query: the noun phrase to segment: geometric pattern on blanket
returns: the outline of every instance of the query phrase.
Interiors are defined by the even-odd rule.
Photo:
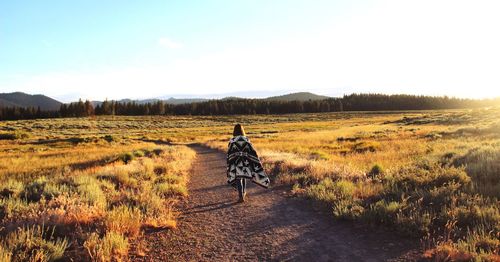
[[[269,188],[270,181],[264,170],[261,162],[257,154],[249,140],[246,136],[235,136],[229,141],[227,159],[227,176],[229,184],[233,185],[237,178],[244,178],[249,179],[256,184],[266,188]]]

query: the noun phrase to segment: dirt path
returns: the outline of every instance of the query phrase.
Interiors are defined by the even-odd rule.
[[[311,207],[307,200],[287,197],[284,189],[275,188],[268,191],[249,182],[248,201],[242,204],[237,204],[237,191],[226,185],[225,170],[225,155],[217,151],[196,145],[192,147],[198,154],[189,185],[190,197],[179,207],[181,212],[177,229],[145,234],[145,238],[149,251],[146,257],[133,258],[138,261],[371,261],[408,260],[416,241],[404,240],[389,233],[364,227],[355,228],[353,224],[336,222],[324,209]]]

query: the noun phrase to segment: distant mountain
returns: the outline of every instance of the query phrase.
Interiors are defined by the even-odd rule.
[[[239,100],[246,99],[246,98],[234,96],[230,96],[226,97],[218,99],[219,100]]]
[[[179,99],[171,97],[171,98],[164,100],[163,101],[170,104],[183,104],[190,103],[201,102],[208,101],[208,99],[202,98],[183,98]]]
[[[279,96],[273,96],[265,98],[254,98],[258,100],[277,101],[303,101],[316,100],[320,100],[329,98],[331,97],[318,95],[308,92],[297,92]],[[233,96],[229,96],[219,99],[220,100],[233,100],[248,99],[244,97]]]
[[[60,106],[62,103],[56,100],[46,96],[42,95],[30,95],[25,93],[19,92],[15,92],[13,93],[0,93],[0,107],[36,107],[34,108],[40,107],[41,110],[48,111],[59,110]]]
[[[299,92],[295,93],[292,93],[284,95],[265,98],[265,100],[276,101],[300,101],[317,100],[321,100],[329,98],[331,97],[326,96],[318,95],[308,92]]]
[[[12,93],[0,93],[0,107],[40,107],[42,110],[47,111],[59,110],[60,106],[63,103],[44,95],[31,95],[20,92],[16,92]],[[133,102],[140,104],[150,103],[154,103],[158,101],[162,101],[166,103],[174,105],[207,101],[211,99],[205,98],[190,98],[158,97],[160,98],[145,99],[141,100],[123,99],[117,101],[122,103]],[[266,98],[257,98],[259,99],[271,101],[292,101],[296,100],[301,101],[328,99],[330,97],[318,95],[308,92],[299,92],[278,96],[273,96]],[[229,100],[248,99],[244,97],[228,96],[218,100]],[[102,101],[91,101],[94,106],[102,104]]]

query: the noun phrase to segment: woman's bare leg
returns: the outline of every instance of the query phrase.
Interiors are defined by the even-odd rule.
[[[240,178],[236,183],[238,188],[239,198],[239,202],[244,202],[244,198],[245,186],[246,185],[244,181],[246,179]]]

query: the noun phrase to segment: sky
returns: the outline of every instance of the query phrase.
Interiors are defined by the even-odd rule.
[[[243,94],[248,97],[257,97],[302,91],[334,96],[355,93],[415,94],[483,98],[500,96],[500,1],[424,0],[337,1],[333,0],[216,0],[184,1],[53,0],[37,1],[18,0],[0,2],[0,92],[20,91],[32,94],[44,94],[66,102],[80,98],[94,100],[132,98],[137,99],[159,97],[218,97],[230,94]]]

